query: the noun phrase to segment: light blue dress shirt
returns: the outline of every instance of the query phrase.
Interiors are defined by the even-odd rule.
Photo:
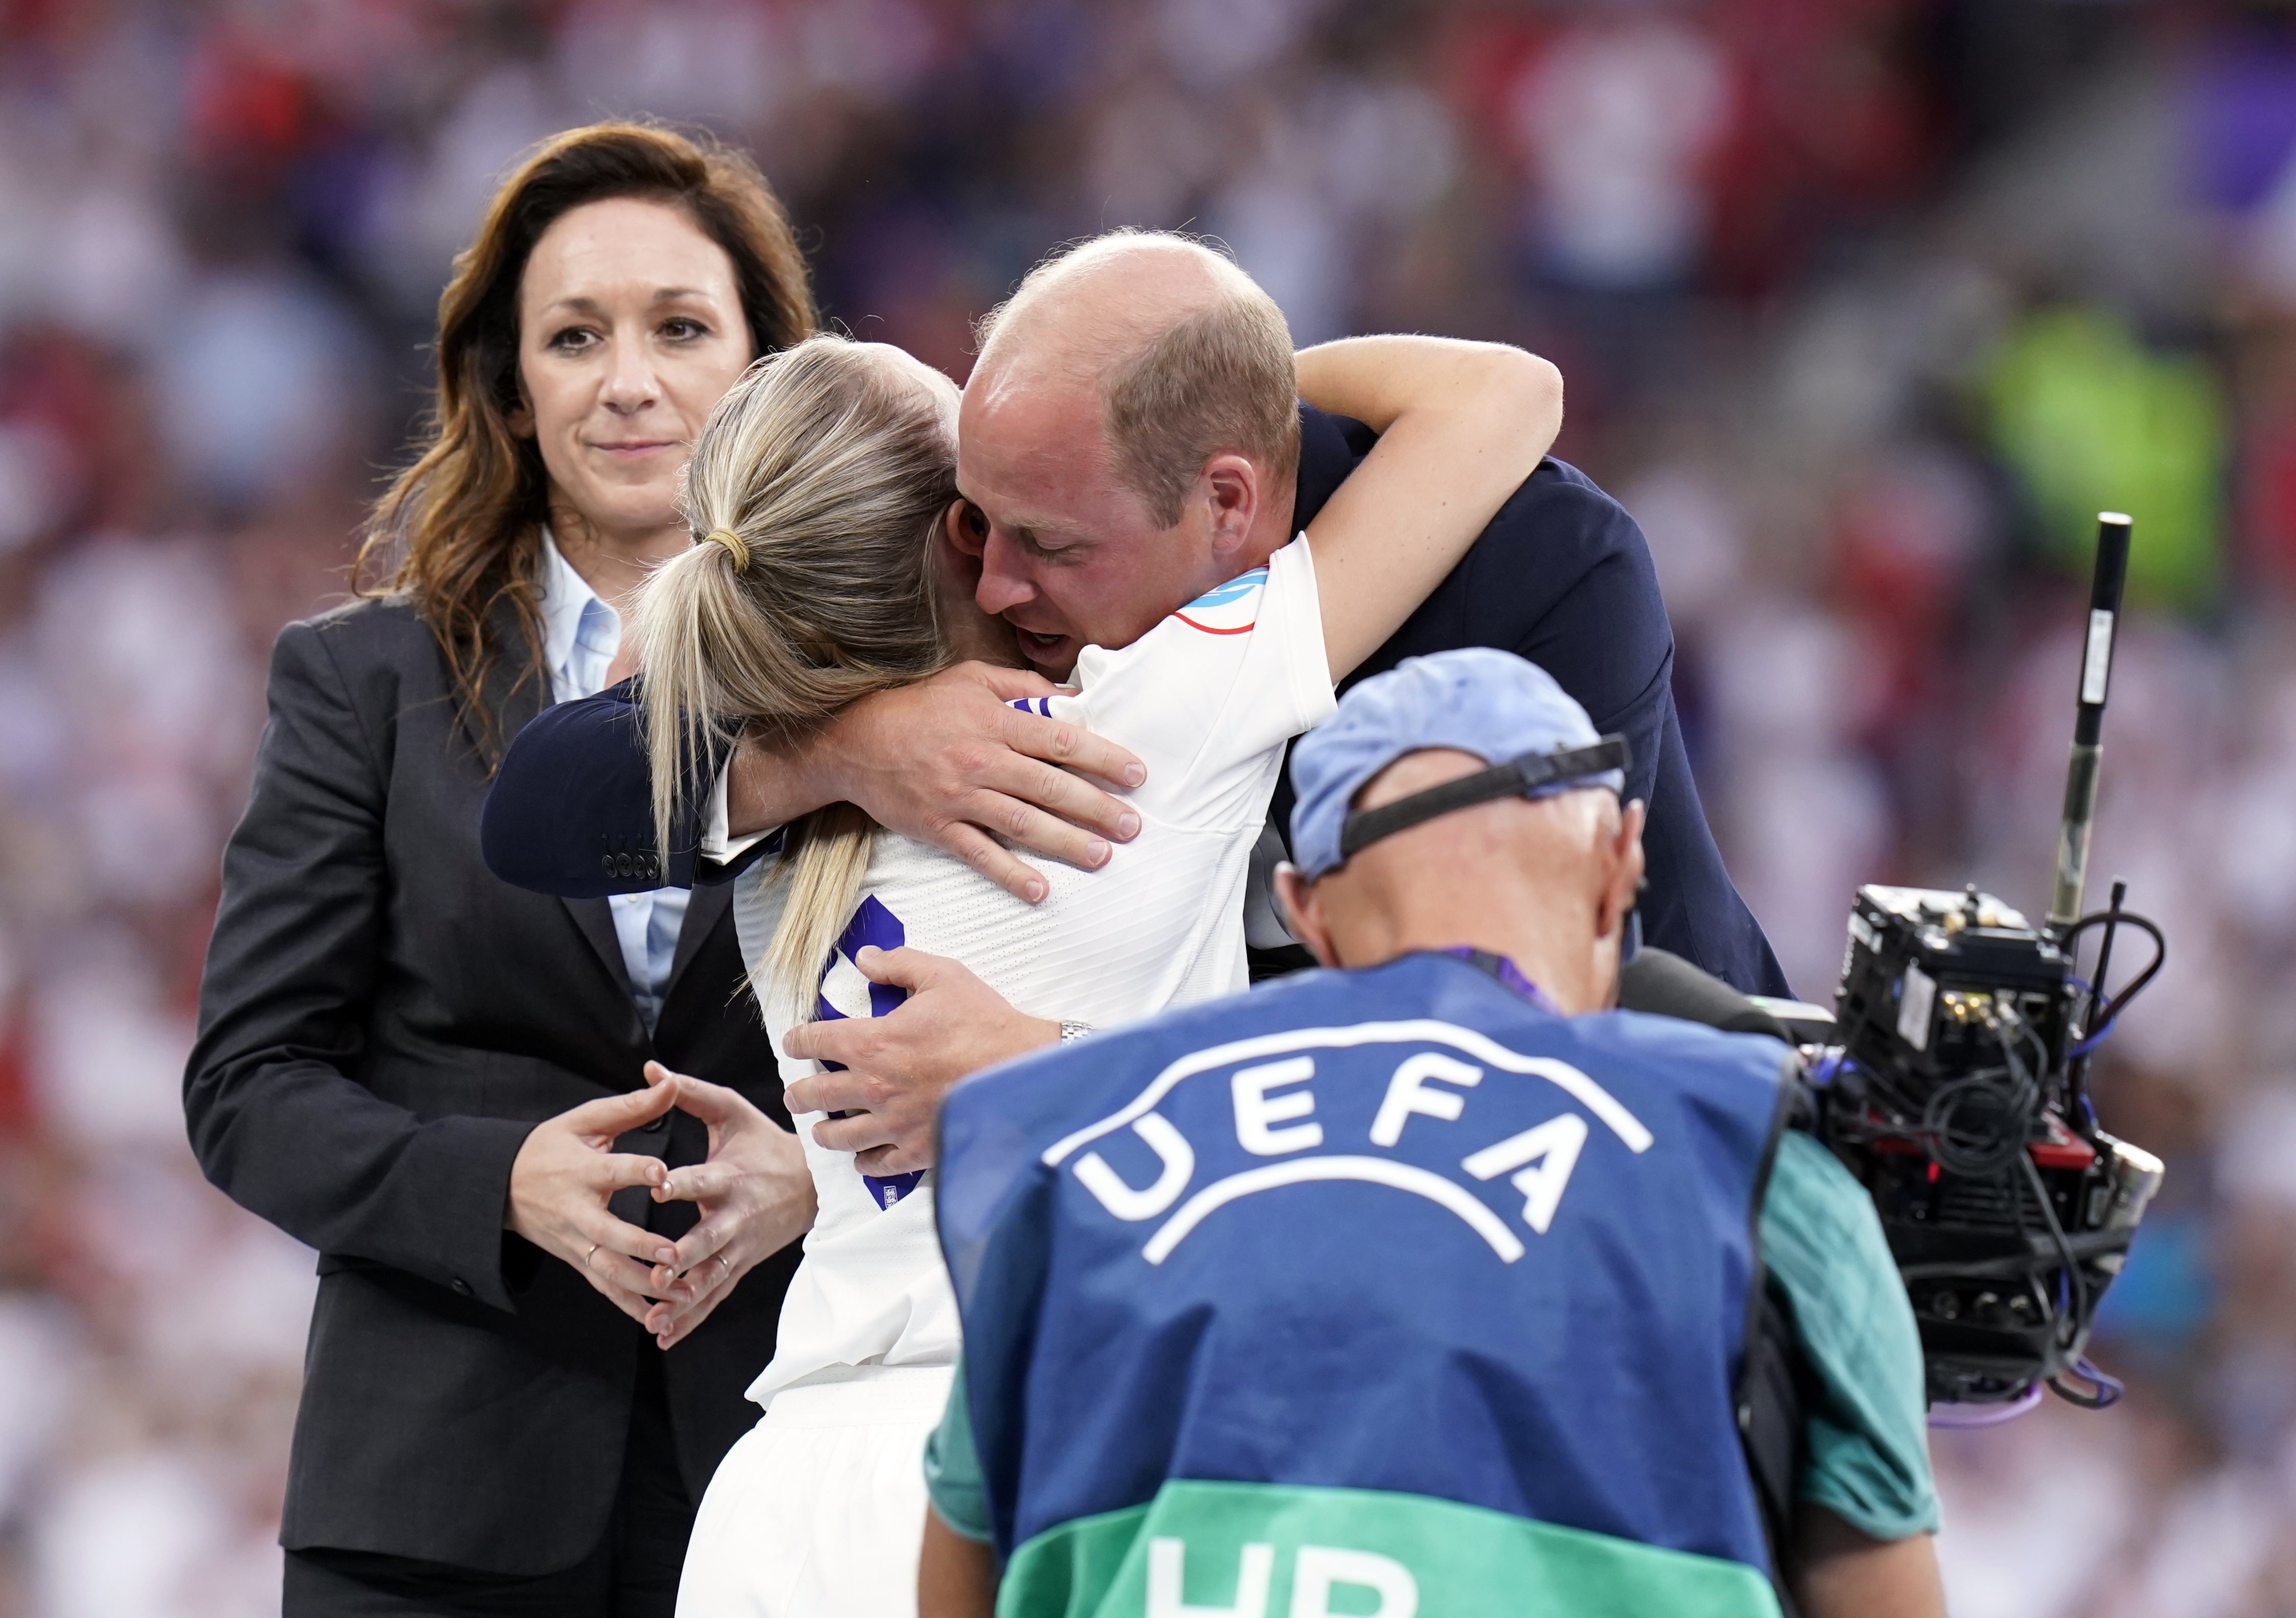
[[[556,702],[574,701],[598,694],[619,645],[622,626],[619,615],[562,557],[548,528],[545,528],[541,603],[545,657]],[[634,1000],[650,1034],[655,1030],[690,896],[685,889],[667,887],[650,892],[610,896],[609,902]]]

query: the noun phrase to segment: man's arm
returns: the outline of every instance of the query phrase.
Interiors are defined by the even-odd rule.
[[[1877,1614],[1890,1618],[1939,1618],[1943,1610],[1931,1539],[1940,1521],[1927,1447],[1923,1351],[1912,1309],[1870,1198],[1836,1158],[1814,1137],[1790,1129],[1781,1139],[1759,1217],[1762,1262],[1784,1298],[1808,1383],[1803,1421],[1805,1460],[1796,1482],[1796,1532],[1784,1556],[1788,1581],[1809,1618]]]
[[[931,1507],[927,1507],[919,1565],[918,1618],[992,1618],[999,1581],[992,1547],[967,1538],[949,1528]]]
[[[595,898],[725,879],[738,872],[742,861],[720,868],[708,868],[697,856],[705,807],[696,801],[681,803],[667,860],[656,845],[652,819],[649,761],[635,683],[626,681],[589,698],[552,705],[524,727],[507,749],[481,810],[480,839],[482,857],[495,876],[515,886],[568,898]]]
[[[972,1431],[963,1361],[956,1367],[941,1423],[927,1441],[922,1463],[929,1499],[919,1569],[918,1618],[990,1618],[1000,1581],[993,1544],[985,1491]]]
[[[1013,700],[1054,690],[1035,674],[966,663],[925,680],[857,701],[815,735],[779,748],[745,740],[734,750],[725,779],[727,832],[736,838],[768,830],[834,801],[853,801],[890,830],[944,848],[1024,899],[1044,897],[1043,876],[1013,854],[1001,839],[1088,869],[1106,861],[1109,841],[1128,841],[1139,830],[1136,813],[1084,777],[1129,787],[1144,778],[1136,758],[1086,730],[1010,706]],[[761,849],[718,863],[701,846],[714,780],[694,784],[674,822],[671,850],[659,850],[653,834],[641,680],[544,710],[509,746],[481,814],[481,847],[490,871],[512,884],[572,899],[729,880]]]
[[[1797,1521],[1795,1564],[1791,1580],[1795,1601],[1804,1618],[1945,1618],[1945,1602],[1932,1536],[1924,1532],[1897,1540],[1878,1540],[1863,1533],[1824,1507],[1805,1504]]]

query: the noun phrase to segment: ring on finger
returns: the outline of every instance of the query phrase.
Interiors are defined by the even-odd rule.
[[[587,1268],[591,1260],[598,1250],[600,1244],[594,1242],[590,1245],[584,1261],[584,1267]]]
[[[712,1255],[724,1269],[725,1275],[727,1278],[731,1277],[732,1272],[730,1264],[726,1259],[722,1253]]]

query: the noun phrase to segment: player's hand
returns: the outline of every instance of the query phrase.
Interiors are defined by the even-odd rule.
[[[855,803],[885,827],[959,857],[1017,897],[1034,904],[1050,891],[1044,875],[1012,853],[998,838],[1086,870],[1106,864],[1112,842],[1128,842],[1141,827],[1137,812],[1084,777],[1128,788],[1145,781],[1145,768],[1133,754],[1079,727],[1007,706],[1009,700],[1051,695],[1056,688],[1035,673],[969,661],[920,682],[857,700],[787,760],[810,776],[810,798]],[[778,823],[728,802],[736,832]],[[739,760],[730,789],[739,800],[747,785]],[[753,768],[769,775],[773,754]]]
[[[644,1323],[653,1305],[652,1269],[674,1255],[667,1239],[616,1218],[606,1207],[614,1192],[634,1186],[661,1187],[669,1171],[653,1156],[613,1152],[615,1138],[671,1109],[676,1096],[651,1088],[588,1102],[539,1124],[529,1134],[512,1163],[504,1220],[505,1228],[581,1271],[587,1282],[632,1318]]]
[[[654,1091],[709,1126],[708,1160],[668,1171],[652,1191],[655,1201],[693,1200],[702,1217],[674,1246],[653,1238],[664,1251],[646,1283],[659,1302],[643,1318],[661,1349],[668,1349],[701,1323],[753,1266],[801,1237],[813,1223],[816,1209],[814,1184],[798,1138],[734,1090],[670,1072],[658,1062],[648,1062],[644,1075]]]
[[[871,947],[858,952],[855,964],[872,981],[906,988],[910,998],[884,1016],[819,1022],[793,1028],[783,1037],[784,1052],[793,1057],[840,1063],[847,1071],[818,1073],[797,1081],[785,1092],[791,1113],[844,1112],[853,1115],[824,1120],[814,1126],[815,1141],[826,1149],[854,1152],[860,1170],[879,1177],[931,1167],[935,1121],[941,1099],[954,1084],[972,1072],[1058,1040],[1059,1023],[1019,1013],[959,962],[910,948],[886,951]]]

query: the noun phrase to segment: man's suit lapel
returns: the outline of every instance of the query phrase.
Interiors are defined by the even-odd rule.
[[[514,608],[506,601],[497,603],[490,614],[490,624],[501,652],[481,682],[483,699],[497,723],[490,748],[475,715],[464,713],[464,730],[482,758],[496,759],[516,735],[551,702],[547,673],[533,666]],[[560,899],[577,928],[593,949],[611,981],[627,996],[633,994],[609,901],[603,898]]]

